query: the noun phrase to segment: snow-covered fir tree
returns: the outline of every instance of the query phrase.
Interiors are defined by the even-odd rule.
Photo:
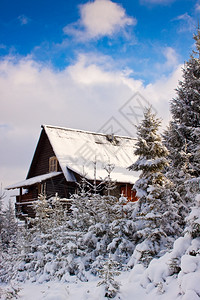
[[[179,85],[177,89],[177,97],[171,101],[171,111],[174,122],[178,125],[177,134],[182,137],[182,145],[183,147],[179,150],[184,150],[185,142],[186,140],[188,151],[191,155],[190,160],[192,167],[193,168],[189,171],[198,176],[200,175],[200,164],[198,160],[194,151],[196,143],[199,139],[200,121],[200,62],[200,31],[198,28],[197,34],[193,36],[196,43],[196,52],[194,51],[189,61],[185,63],[183,70],[183,80],[179,82]]]
[[[70,218],[71,222],[71,227],[76,230],[82,231],[83,232],[87,232],[88,228],[93,224],[97,222],[96,218],[98,218],[98,217],[95,212],[93,203],[95,199],[94,198],[98,198],[100,194],[95,194],[95,197],[93,197],[93,192],[92,194],[93,186],[87,180],[84,175],[83,176],[80,183],[78,183],[78,187],[77,191],[71,198],[72,205],[71,208],[72,217]]]
[[[199,194],[197,195],[196,196],[194,205],[191,209],[191,211],[189,215],[186,219],[187,223],[187,228],[186,226],[185,232],[190,234],[191,238],[195,239],[198,238],[200,243],[200,194]],[[198,254],[200,255],[200,248],[198,249],[196,249]]]
[[[108,257],[109,254],[112,254],[112,257],[121,264],[121,267],[126,263],[133,251],[134,247],[133,238],[133,234],[135,230],[135,226],[132,219],[131,214],[133,210],[133,203],[127,204],[127,199],[123,197],[119,199],[113,196],[109,195],[105,195],[103,196],[99,196],[99,201],[95,203],[95,210],[100,220],[88,229],[88,237],[93,236],[95,242],[94,245],[93,254],[95,258],[94,264],[92,266],[95,270],[97,262],[103,257],[104,259]]]
[[[186,201],[188,208],[191,206],[191,203],[194,199],[195,192],[190,191],[191,185],[188,179],[200,177],[200,101],[200,29],[198,29],[194,38],[196,46],[196,51],[193,52],[189,60],[185,64],[183,68],[183,80],[179,82],[179,84],[176,90],[177,96],[171,100],[171,108],[172,120],[164,135],[165,144],[169,151],[170,165],[168,174],[175,184],[176,186],[176,190],[182,199]],[[186,160],[187,162],[187,168],[185,168]]]
[[[140,261],[147,265],[150,260],[154,257],[162,254],[170,245],[181,229],[179,225],[180,217],[177,212],[177,205],[174,200],[174,194],[170,191],[171,183],[164,175],[163,172],[164,167],[168,165],[167,158],[168,152],[166,148],[162,143],[160,134],[158,132],[160,124],[160,120],[152,113],[149,107],[144,113],[144,119],[138,127],[137,130],[137,140],[136,147],[134,154],[138,156],[138,160],[129,168],[140,172],[140,176],[134,185],[134,189],[135,189],[139,198],[132,216],[136,225],[136,232],[134,236],[135,241],[138,245],[136,247],[130,264],[134,264],[134,262]]]
[[[115,204],[114,208],[115,214],[115,218],[110,225],[110,229],[112,233],[112,238],[111,242],[107,248],[110,254],[111,253],[114,260],[119,262],[123,269],[123,265],[126,266],[126,264],[133,252],[135,246],[134,239],[134,234],[136,230],[134,222],[132,218],[132,213],[135,207],[135,203],[127,201],[127,198],[122,195],[119,199]]]
[[[17,248],[18,228],[14,210],[13,204],[10,199],[7,206],[3,210],[3,206],[1,202],[4,198],[5,194],[1,194],[0,198],[0,205],[1,203],[0,212],[0,258],[1,256],[0,263],[0,282],[8,282],[13,273],[14,269],[14,264],[16,260],[17,254]]]
[[[98,269],[99,276],[103,279],[98,283],[98,286],[103,285],[105,288],[105,297],[108,298],[114,298],[117,294],[119,292],[120,286],[119,281],[118,283],[115,279],[115,276],[118,276],[120,273],[117,269],[119,265],[117,261],[115,261],[110,257],[109,257],[104,261],[102,269]]]
[[[110,194],[115,184],[112,180],[112,174],[113,166],[109,165],[105,167],[109,175],[102,181],[105,186],[106,194],[102,195],[96,192],[98,187],[95,187],[84,178],[82,180],[79,186],[79,190],[78,194],[73,195],[72,199],[71,216],[69,222],[71,229],[78,232],[82,232],[82,236],[77,241],[78,248],[85,252],[85,269],[91,268],[92,272],[96,273],[96,269],[101,266],[102,260],[108,257],[109,253],[113,255],[114,259],[122,264],[127,262],[128,259],[132,253],[134,248],[133,237],[134,228],[135,228],[131,215],[134,203],[127,203],[127,199],[123,195],[120,199]],[[93,184],[96,183],[95,179]]]
[[[113,221],[115,217],[115,213],[113,210],[115,204],[117,200],[116,197],[109,195],[102,195],[96,191],[98,191],[100,187],[97,184],[95,179],[93,183],[87,181],[87,180],[84,176],[81,181],[78,185],[78,193],[72,196],[71,216],[69,222],[70,229],[74,231],[79,232],[79,238],[77,239],[77,243],[78,249],[85,253],[84,263],[86,269],[91,268],[95,273],[97,267],[101,264],[102,258],[107,256],[107,245],[112,241],[109,225]],[[108,194],[110,193],[111,183],[108,177],[104,182],[108,188]],[[95,163],[94,166],[95,169]]]
[[[66,208],[57,195],[49,200],[46,199],[45,195],[40,195],[36,207],[36,218],[28,222],[30,228],[21,228],[17,246],[18,253],[13,269],[12,276],[15,280],[23,282],[27,280],[41,282],[57,279],[64,281],[71,275],[77,275],[78,278],[82,280],[87,280],[84,273],[85,269],[82,259],[85,253],[77,247],[79,245],[78,241],[82,233],[70,229],[68,225],[68,215],[64,213]]]
[[[42,193],[38,196],[38,200],[34,203],[34,207],[36,216],[35,215],[35,220],[34,220],[37,225],[37,228],[43,233],[48,230],[49,227],[51,227],[52,218],[50,218],[50,217],[53,212],[53,210],[48,200],[47,200],[45,192],[43,193]]]
[[[4,224],[4,220],[3,205],[3,199],[5,198],[5,194],[3,193],[2,192],[2,187],[0,190],[0,238],[1,236],[0,240],[0,244],[2,242],[2,238],[1,233],[3,229]]]
[[[7,206],[7,207],[1,210],[0,216],[1,220],[1,229],[0,234],[2,246],[3,248],[7,248],[16,241],[17,237],[17,222],[15,218],[15,214],[13,206],[13,204],[10,199]]]

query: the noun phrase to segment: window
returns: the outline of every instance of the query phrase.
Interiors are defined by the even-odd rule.
[[[53,157],[50,157],[49,160],[49,172],[57,172],[57,159],[54,155]]]

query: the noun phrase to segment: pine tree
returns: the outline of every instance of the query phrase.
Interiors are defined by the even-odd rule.
[[[97,184],[95,179],[93,183],[87,181],[87,180],[84,176],[81,181],[78,185],[78,193],[72,196],[72,204],[71,208],[72,212],[68,223],[72,231],[76,231],[79,236],[76,243],[80,255],[84,255],[84,264],[86,269],[92,268],[95,274],[98,258],[98,257],[107,255],[107,244],[111,242],[109,226],[113,219],[113,206],[116,201],[116,198],[112,196],[103,196],[98,193],[101,188],[102,184],[98,185]],[[110,192],[111,182],[108,177],[104,182],[108,182],[108,193]],[[95,169],[95,163],[94,166]]]
[[[36,218],[32,220],[29,220],[29,228],[27,227],[21,228],[17,245],[18,253],[13,273],[13,277],[18,281],[25,281],[27,280],[36,281],[40,283],[55,279],[64,280],[70,275],[75,275],[82,280],[86,280],[84,263],[81,261],[85,254],[81,246],[79,240],[83,234],[75,230],[70,230],[67,217],[63,210],[62,199],[60,199],[56,196],[47,201],[45,195],[40,195],[36,207]],[[53,209],[51,208],[51,204],[53,205]]]
[[[190,179],[200,177],[200,102],[200,29],[198,29],[194,38],[196,46],[196,51],[193,52],[189,60],[185,64],[183,70],[183,80],[179,82],[179,84],[176,90],[177,94],[176,98],[171,100],[171,106],[172,120],[167,130],[164,135],[165,143],[169,151],[169,157],[171,161],[169,171],[169,175],[175,184],[176,186],[176,190],[180,195],[181,199],[186,201],[188,208],[190,207],[191,203],[194,199],[194,194],[188,190],[192,185],[188,183]],[[187,168],[184,167],[187,159]],[[187,185],[185,190],[185,185]]]
[[[186,226],[185,232],[189,233],[192,239],[200,239],[200,194],[199,194],[197,195],[196,196],[194,205],[191,209],[191,211],[189,215],[186,219],[187,223],[187,228]],[[197,249],[198,254],[200,255],[200,249]]]
[[[71,227],[72,229],[87,233],[89,227],[97,222],[98,217],[95,212],[93,204],[95,198],[95,199],[99,197],[99,195],[95,193],[95,197],[93,195],[91,191],[91,187],[89,182],[87,181],[85,177],[82,177],[81,181],[78,185],[78,192],[71,197],[72,204],[71,209]]]
[[[117,294],[119,292],[120,284],[116,281],[114,277],[119,275],[120,273],[117,269],[117,268],[119,265],[117,261],[115,261],[109,257],[109,258],[105,260],[101,269],[98,269],[99,276],[100,276],[103,280],[98,283],[98,286],[103,285],[104,285],[105,289],[105,297],[110,298],[114,298]]]
[[[18,231],[17,222],[15,218],[15,214],[14,210],[13,205],[9,199],[9,202],[7,206],[4,210],[1,206],[0,209],[0,222],[1,220],[0,227],[0,258],[1,256],[0,263],[0,282],[8,282],[12,276],[17,255],[17,251],[16,247],[17,243],[17,237]],[[5,197],[2,193],[0,197],[0,201]]]
[[[169,157],[168,155],[169,164],[167,168],[165,168],[165,172],[167,177],[173,182],[173,191],[176,196],[176,200],[178,209],[178,213],[182,218],[182,227],[184,231],[185,225],[185,219],[189,212],[190,206],[194,200],[194,196],[197,190],[197,185],[194,180],[196,178],[190,174],[192,174],[192,167],[190,161],[191,154],[188,151],[188,147],[186,139],[181,141],[180,136],[176,136],[177,132],[177,124],[171,122],[169,126],[168,131],[166,130],[164,134],[164,143],[169,150]]]
[[[2,232],[4,225],[5,217],[3,211],[3,199],[5,198],[5,194],[2,192],[2,188],[1,186],[0,193],[0,235],[1,239],[0,237],[0,242],[2,242]]]
[[[38,196],[38,200],[35,202],[34,207],[36,212],[36,216],[34,222],[36,225],[37,223],[37,227],[40,231],[41,232],[45,233],[51,226],[52,220],[53,219],[49,217],[52,215],[53,211],[53,210],[49,202],[46,198],[46,196],[45,192]]]
[[[17,222],[15,218],[15,214],[14,210],[13,205],[11,202],[11,200],[10,199],[7,206],[1,213],[1,222],[2,220],[1,228],[2,226],[1,230],[0,235],[1,233],[1,238],[2,246],[6,248],[8,248],[10,245],[11,242],[13,246],[13,244],[17,238]]]
[[[139,180],[135,183],[134,188],[136,188],[137,196],[141,199],[149,194],[149,186],[154,185],[162,186],[164,182],[166,182],[165,176],[163,174],[163,169],[168,163],[166,158],[168,154],[166,147],[162,143],[161,137],[158,133],[158,130],[161,123],[159,119],[156,119],[155,115],[151,113],[151,109],[149,107],[144,113],[144,119],[138,127],[136,148],[134,154],[138,156],[138,158],[134,164],[128,168],[131,170],[139,171],[141,172]]]
[[[79,193],[72,197],[72,204],[71,208],[72,212],[69,222],[71,229],[81,234],[77,242],[78,249],[85,253],[84,263],[86,269],[90,268],[94,274],[96,272],[96,268],[101,265],[102,258],[107,258],[109,253],[112,253],[114,259],[122,264],[126,263],[133,251],[134,247],[133,240],[134,224],[131,216],[133,203],[127,204],[127,199],[124,197],[118,198],[111,195],[111,192],[115,184],[112,180],[112,170],[115,167],[109,164],[106,168],[108,175],[102,182],[104,185],[105,191],[108,195],[102,195],[97,192],[97,187],[99,190],[99,186],[95,186],[95,179],[93,184],[89,183],[84,177],[79,185]]]
[[[160,255],[169,247],[180,230],[179,224],[180,218],[177,213],[177,207],[170,189],[171,185],[170,181],[163,175],[163,169],[169,164],[166,158],[168,154],[166,147],[162,144],[161,137],[158,133],[158,131],[160,124],[160,120],[156,118],[149,107],[144,113],[144,119],[138,127],[136,148],[134,154],[138,156],[138,160],[129,168],[140,172],[140,176],[133,187],[136,191],[139,198],[134,211],[133,216],[136,226],[136,232],[134,235],[135,242],[137,245],[133,255],[133,260],[142,262],[147,265],[150,260],[155,256]]]
[[[114,204],[115,218],[111,223],[109,227],[112,234],[112,239],[110,244],[108,245],[107,250],[111,253],[114,260],[119,262],[122,268],[126,264],[133,252],[135,246],[133,237],[136,230],[134,222],[132,218],[132,213],[135,205],[136,204],[132,202],[128,202],[126,198],[122,195],[116,203]]]

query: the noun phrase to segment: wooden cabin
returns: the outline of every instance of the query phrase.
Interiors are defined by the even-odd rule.
[[[67,199],[77,190],[77,184],[83,176],[89,181],[100,183],[108,176],[105,166],[113,164],[114,168],[110,175],[112,180],[116,182],[116,187],[112,192],[113,195],[118,196],[122,194],[127,197],[129,201],[137,201],[135,193],[132,189],[133,184],[137,178],[137,173],[126,169],[134,162],[135,158],[133,153],[136,140],[130,137],[117,136],[71,129],[59,127],[43,125],[39,139],[27,176],[26,180],[20,182],[7,187],[8,190],[13,189],[19,189],[19,194],[16,198],[16,209],[18,217],[34,216],[33,201],[37,200],[39,194],[45,190],[47,198],[53,197],[57,193],[59,197]]]

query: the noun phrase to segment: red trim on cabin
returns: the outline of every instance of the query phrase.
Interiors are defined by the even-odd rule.
[[[134,202],[138,200],[138,197],[136,197],[136,191],[131,188],[133,187],[129,184],[125,184],[127,185],[122,185],[121,188],[121,194],[128,199],[128,201]]]

